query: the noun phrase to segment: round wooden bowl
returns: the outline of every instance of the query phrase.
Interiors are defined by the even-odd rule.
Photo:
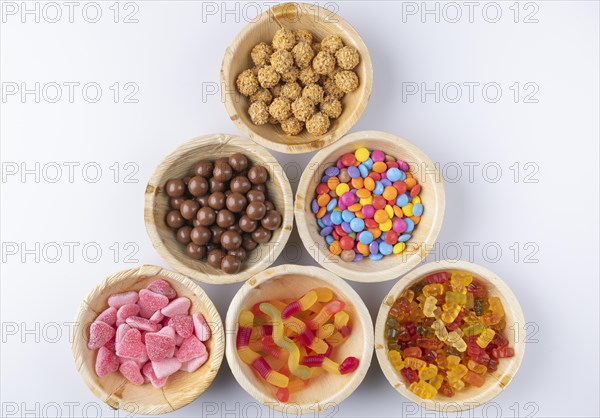
[[[515,296],[506,283],[492,272],[481,266],[465,261],[439,261],[428,263],[413,270],[397,282],[384,299],[378,313],[375,330],[375,345],[377,357],[382,370],[388,381],[401,395],[425,408],[442,412],[450,412],[463,411],[480,406],[490,401],[506,388],[519,369],[524,355],[525,347],[524,335],[525,321],[521,307]],[[486,376],[486,380],[483,386],[479,388],[472,386],[467,387],[450,398],[439,395],[432,399],[422,399],[409,390],[400,373],[395,370],[389,361],[387,355],[388,351],[385,336],[385,325],[391,306],[404,290],[428,275],[440,271],[465,271],[480,279],[486,285],[489,295],[499,297],[505,309],[507,328],[506,336],[510,347],[514,348],[515,357],[501,359],[497,371]]]
[[[72,350],[76,366],[84,381],[93,393],[112,408],[121,409],[138,414],[161,414],[174,411],[192,402],[208,388],[217,374],[223,358],[225,341],[222,321],[217,310],[210,299],[201,287],[185,276],[156,266],[144,265],[144,266],[119,272],[109,277],[93,289],[83,301],[77,315],[76,322],[78,329],[74,336]],[[165,387],[155,388],[149,383],[139,386],[133,385],[119,373],[112,373],[100,379],[95,372],[95,363],[97,350],[91,350],[87,348],[89,326],[108,306],[107,299],[112,294],[133,290],[137,291],[144,288],[158,276],[170,283],[180,296],[185,296],[192,301],[191,312],[201,312],[212,329],[212,335],[209,341],[205,342],[209,355],[207,362],[196,371],[192,373],[180,371],[170,376]]]
[[[212,134],[195,138],[181,145],[170,154],[157,166],[148,183],[145,194],[144,220],[151,242],[163,259],[179,272],[195,280],[213,284],[223,284],[243,281],[271,265],[285,247],[293,227],[292,191],[289,181],[283,169],[274,157],[263,147],[245,138],[226,134]],[[267,169],[269,176],[266,186],[268,196],[282,216],[282,226],[273,233],[270,242],[260,245],[249,253],[248,259],[243,263],[241,271],[236,274],[228,274],[219,269],[213,268],[204,260],[194,260],[185,253],[185,246],[176,240],[175,231],[166,225],[165,218],[169,208],[169,199],[164,190],[164,186],[169,179],[182,177],[192,173],[194,164],[203,159],[215,160],[222,157],[227,157],[235,152],[244,154],[254,165],[261,165]]]
[[[226,50],[221,67],[221,78],[222,100],[231,119],[244,135],[266,147],[283,153],[305,153],[320,149],[334,142],[342,136],[357,122],[367,105],[372,90],[373,70],[369,52],[364,42],[356,30],[344,19],[328,10],[314,4],[300,3],[284,3],[270,8],[242,29]],[[283,26],[292,30],[301,29],[309,30],[318,41],[331,34],[338,34],[345,44],[355,47],[360,53],[361,61],[355,69],[359,78],[360,85],[357,90],[346,95],[342,100],[343,112],[339,118],[331,120],[331,126],[326,134],[319,136],[312,135],[305,130],[297,136],[291,136],[284,133],[281,127],[269,124],[257,126],[252,123],[248,114],[249,100],[238,92],[236,86],[236,78],[242,71],[254,67],[250,54],[253,47],[260,42],[270,43],[276,31]]]
[[[445,197],[442,179],[434,165],[427,155],[412,143],[396,135],[379,131],[360,131],[346,136],[339,141],[317,153],[312,159],[303,173],[297,189],[294,209],[297,228],[304,245],[313,258],[323,267],[346,279],[361,282],[379,282],[393,279],[409,271],[422,261],[433,247],[441,227],[445,208]],[[389,255],[378,261],[374,261],[367,258],[357,262],[345,262],[338,256],[331,254],[324,239],[320,234],[316,219],[311,209],[311,202],[316,196],[315,188],[320,182],[326,168],[335,164],[342,155],[348,152],[353,152],[360,147],[365,147],[370,150],[381,149],[387,154],[407,162],[415,179],[422,185],[421,197],[425,210],[409,241],[404,252],[397,255]]]
[[[373,327],[371,318],[367,309],[360,297],[346,282],[329,272],[317,267],[293,265],[281,265],[264,271],[247,281],[240,289],[233,299],[227,312],[226,323],[228,334],[226,345],[226,357],[234,376],[240,385],[256,400],[275,410],[282,411],[293,410],[295,414],[315,413],[339,404],[357,388],[365,376],[371,362],[373,346]],[[325,373],[314,379],[304,390],[292,394],[290,402],[282,404],[275,398],[272,388],[247,365],[239,359],[236,349],[236,335],[238,327],[238,317],[241,310],[249,308],[261,301],[299,297],[315,287],[328,287],[335,293],[336,297],[346,303],[346,309],[351,317],[352,333],[345,342],[336,348],[332,360],[341,361],[348,356],[356,356],[360,361],[359,367],[353,372],[346,375],[333,375]]]

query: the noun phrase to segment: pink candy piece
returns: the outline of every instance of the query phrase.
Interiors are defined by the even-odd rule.
[[[194,326],[196,337],[201,341],[206,341],[210,339],[211,335],[211,330],[206,321],[204,317],[201,313],[196,313],[192,315]]]
[[[165,307],[169,304],[169,299],[165,296],[151,291],[146,289],[142,289],[139,293],[139,300],[138,304],[140,307],[140,316],[144,318],[150,318],[155,312],[160,310]]]
[[[117,318],[117,308],[113,307],[109,307],[99,315],[96,319],[96,321],[101,321],[111,326],[114,326],[116,322]]]
[[[117,355],[121,357],[125,357],[131,359],[139,359],[147,357],[146,347],[144,345],[141,340],[141,334],[139,330],[133,328],[126,331],[122,338],[117,344]]]
[[[191,315],[176,315],[169,319],[169,325],[173,327],[177,334],[183,337],[183,338],[187,338],[191,336],[194,332],[194,323]]]
[[[371,204],[367,204],[362,207],[362,213],[365,218],[373,218],[373,217],[375,213],[375,209],[373,205]]]
[[[358,199],[356,195],[350,192],[346,192],[340,197],[339,201],[343,203],[345,206],[349,206],[355,203],[356,203],[357,199]]]
[[[137,316],[132,316],[126,319],[126,323],[132,327],[140,330],[154,332],[158,331],[161,327],[161,325],[144,318]]]
[[[144,365],[142,369],[142,373],[147,380],[156,388],[158,388],[163,387],[166,383],[168,379],[167,377],[160,379],[157,377],[155,373],[151,362],[149,362]]]
[[[95,369],[96,373],[99,377],[103,377],[106,375],[119,369],[119,360],[117,356],[111,351],[105,347],[101,347],[98,352],[95,365]]]
[[[176,339],[176,345],[177,347],[181,346],[182,342],[183,344],[184,338],[178,334],[177,333],[175,337]]]
[[[200,368],[207,360],[208,358],[208,352],[206,352],[206,353],[200,356],[186,362],[182,364],[181,369],[187,372],[193,372]]]
[[[147,285],[147,289],[155,293],[160,294],[166,296],[170,300],[174,299],[178,296],[176,292],[166,280],[162,279],[158,279]]]
[[[384,161],[385,159],[385,154],[380,150],[373,150],[371,154],[371,158],[373,162],[377,162]]]
[[[140,368],[136,362],[129,360],[119,366],[119,370],[124,377],[132,383],[136,385],[142,385],[144,382],[144,378],[140,372]]]
[[[122,306],[118,309],[117,316],[117,320],[121,321],[121,323],[125,322],[127,318],[138,315],[140,308],[137,304],[127,304]]]
[[[392,228],[396,233],[400,233],[404,232],[407,228],[407,224],[405,220],[401,218],[395,218],[392,223]]]
[[[206,353],[206,348],[202,342],[195,336],[191,336],[183,341],[182,345],[177,351],[176,356],[177,360],[183,363],[198,357]]]
[[[88,343],[88,348],[92,350],[98,349],[102,347],[114,337],[116,332],[113,327],[101,321],[96,321],[91,324],[90,329],[90,333]]]
[[[155,374],[158,379],[162,379],[167,377],[176,372],[181,368],[181,363],[175,358],[168,358],[158,361],[153,361],[152,364]]]
[[[121,341],[124,335],[128,330],[132,329],[133,328],[126,324],[122,324],[117,328],[116,335],[116,341],[117,343]]]
[[[191,305],[191,303],[189,299],[185,297],[179,297],[170,302],[166,307],[162,308],[161,313],[167,317],[173,317],[177,315],[183,315],[188,314],[189,309]]]
[[[158,361],[170,357],[172,357],[175,349],[176,343],[175,337],[164,331],[169,329],[171,327],[165,327],[160,332],[154,333],[148,333],[145,338],[146,342],[146,347],[149,359],[152,361]]]
[[[117,309],[124,305],[129,304],[135,304],[138,300],[139,297],[137,292],[132,291],[125,292],[111,295],[108,299],[108,305]]]
[[[157,311],[148,319],[153,322],[160,323],[165,318],[163,314],[159,311]]]

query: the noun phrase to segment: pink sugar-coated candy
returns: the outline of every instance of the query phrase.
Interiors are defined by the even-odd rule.
[[[127,318],[138,315],[140,308],[137,304],[127,304],[122,306],[118,309],[117,316],[117,320],[123,323],[125,322]]]
[[[161,325],[144,318],[137,316],[132,316],[126,319],[127,324],[134,328],[145,331],[155,332],[161,329]]]
[[[172,357],[175,349],[176,341],[174,335],[166,331],[171,327],[164,327],[161,331],[154,333],[148,333],[145,338],[146,342],[146,347],[148,356],[151,361],[158,361],[170,357]]]
[[[373,162],[377,162],[384,161],[385,159],[385,154],[380,150],[373,150],[371,154],[371,158]]]
[[[157,311],[149,318],[151,322],[161,323],[165,317],[164,316],[160,311]]]
[[[404,232],[407,228],[407,224],[405,220],[401,218],[394,218],[393,222],[392,223],[392,228],[396,233],[400,233]]]
[[[88,347],[90,350],[94,350],[98,349],[103,346],[108,342],[115,336],[116,330],[111,326],[101,321],[96,321],[91,324],[90,329],[90,333],[88,343]]]
[[[192,316],[188,315],[176,315],[169,319],[169,325],[173,327],[178,335],[182,336],[183,338],[187,338],[191,336],[194,332],[194,325],[193,321]]]
[[[172,317],[183,314],[188,314],[189,309],[191,305],[191,303],[189,299],[185,297],[179,297],[170,302],[167,306],[162,308],[161,313],[167,317]]]
[[[182,345],[177,351],[176,356],[177,360],[183,363],[198,357],[206,353],[206,348],[202,342],[195,336],[191,336],[183,341]]]
[[[116,341],[117,343],[121,341],[124,335],[128,330],[133,329],[127,324],[122,324],[118,326],[116,333]]]
[[[120,341],[116,344],[117,350],[117,355],[121,357],[125,357],[131,359],[136,359],[147,358],[147,354],[145,345],[141,342],[141,334],[139,330],[134,328],[131,328],[125,332]]]
[[[160,310],[165,307],[169,304],[169,299],[165,296],[151,291],[146,289],[142,289],[139,293],[139,299],[138,304],[140,307],[140,316],[147,319],[151,317],[155,312]]]
[[[144,357],[137,359],[132,359],[124,357],[119,357],[117,354],[117,357],[119,361],[120,364],[122,364],[128,361],[133,361],[137,364],[139,368],[143,367],[143,365],[147,363],[150,360],[146,357]]]
[[[96,319],[96,321],[101,321],[111,326],[114,326],[116,322],[117,318],[117,308],[111,306],[101,313]]]
[[[357,198],[358,197],[354,194],[350,192],[346,192],[340,197],[339,201],[345,205],[345,206],[349,206],[355,203]]]
[[[155,388],[159,388],[164,386],[168,379],[167,377],[160,379],[156,376],[151,362],[149,362],[144,365],[142,369],[142,373],[148,382],[150,382]]]
[[[375,213],[375,209],[373,205],[371,204],[367,204],[362,207],[362,213],[365,218],[373,218],[373,217]]]
[[[192,315],[196,337],[201,341],[208,341],[211,336],[211,330],[204,317],[201,313],[198,312]]]
[[[109,349],[104,347],[100,347],[97,356],[95,365],[95,369],[96,373],[99,377],[103,377],[106,375],[119,369],[119,360],[117,356]]]
[[[182,370],[191,373],[195,371],[201,367],[208,359],[208,352],[206,352],[206,353],[200,356],[186,362],[182,364],[181,369]]]
[[[166,280],[160,278],[155,280],[147,286],[147,289],[155,293],[160,294],[166,296],[170,300],[174,299],[178,296],[176,292]]]
[[[175,336],[176,340],[176,346],[178,347],[183,343],[184,339],[183,337],[178,334]]]
[[[133,291],[126,292],[115,294],[109,296],[108,301],[109,306],[113,307],[117,309],[124,305],[129,304],[134,304],[138,301],[139,297],[137,292]]]
[[[162,379],[167,377],[178,371],[181,367],[181,363],[174,357],[170,358],[166,358],[162,360],[158,361],[153,361],[152,364],[155,374],[158,379]]]
[[[140,367],[135,361],[129,360],[119,366],[119,370],[124,377],[132,383],[136,385],[142,385],[144,382],[144,378],[140,372]]]

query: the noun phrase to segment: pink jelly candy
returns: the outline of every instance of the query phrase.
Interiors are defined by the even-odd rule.
[[[111,326],[101,321],[96,321],[91,324],[90,329],[90,333],[88,343],[88,348],[92,350],[96,350],[103,346],[112,339],[115,335],[115,329]]]
[[[136,385],[142,385],[144,382],[144,378],[140,372],[140,366],[135,362],[130,360],[123,363],[119,368],[119,370],[124,377],[132,383]]]
[[[146,289],[142,289],[139,293],[139,299],[138,304],[140,307],[140,316],[144,318],[150,318],[155,312],[160,310],[165,307],[169,304],[169,299],[165,296],[151,291]]]
[[[154,332],[158,331],[161,327],[161,325],[144,318],[137,316],[132,316],[126,319],[126,323],[132,327],[140,330]]]
[[[176,346],[179,347],[183,343],[184,339],[181,335],[177,334],[176,335],[175,337],[176,341]]]
[[[152,364],[156,377],[160,379],[165,378],[178,371],[181,367],[181,363],[177,359],[173,357],[174,358],[168,358],[161,360],[157,361],[153,361]]]
[[[137,304],[128,304],[121,306],[118,310],[117,315],[117,319],[121,324],[125,322],[127,318],[138,315],[140,308]]]
[[[115,354],[111,351],[105,347],[101,347],[98,352],[95,365],[95,369],[96,373],[99,377],[103,377],[106,375],[119,369],[119,360]]]
[[[175,336],[168,331],[171,327],[164,327],[161,331],[154,333],[148,333],[145,338],[148,357],[152,361],[158,361],[173,356],[176,343]]]
[[[123,337],[128,330],[133,329],[127,324],[122,324],[118,326],[116,333],[116,340],[117,344],[121,341]]]
[[[197,337],[200,341],[208,341],[211,336],[211,331],[204,317],[201,313],[196,313],[192,315],[194,325],[195,333]]]
[[[168,317],[172,317],[178,315],[183,315],[188,314],[189,309],[191,305],[191,303],[189,299],[185,297],[179,297],[170,302],[168,305],[161,310],[162,314]]]
[[[150,283],[147,287],[147,289],[153,292],[166,296],[170,300],[174,299],[178,296],[176,292],[166,280],[161,279],[157,279]]]
[[[164,316],[160,311],[157,311],[149,318],[151,322],[161,323],[165,317]]]
[[[142,373],[155,388],[159,388],[164,386],[166,383],[168,378],[167,377],[160,379],[157,377],[155,373],[151,362],[149,362],[144,365],[142,369]]]
[[[169,319],[169,325],[173,327],[177,333],[184,338],[190,337],[194,332],[194,325],[192,317],[189,315],[176,315]]]
[[[108,299],[108,305],[117,309],[124,305],[129,304],[135,304],[138,300],[139,297],[137,292],[132,291],[125,292],[111,295]]]
[[[122,337],[122,338],[117,344],[117,355],[121,357],[125,357],[131,359],[138,359],[142,358],[147,357],[146,347],[144,345],[141,340],[141,332],[137,329],[133,328],[126,331]]]
[[[185,371],[190,373],[195,371],[198,369],[207,361],[208,357],[208,353],[206,351],[206,353],[200,356],[186,362],[182,364],[181,369]]]
[[[191,336],[183,341],[180,348],[177,350],[176,357],[181,363],[186,362],[193,359],[201,356],[206,353],[206,348],[202,342],[195,336]]]
[[[117,308],[111,306],[101,313],[96,319],[96,321],[101,321],[109,325],[114,326],[116,322],[117,318]]]

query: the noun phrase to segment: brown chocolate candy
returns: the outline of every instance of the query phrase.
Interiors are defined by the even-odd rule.
[[[264,203],[259,201],[256,201],[249,203],[246,209],[246,214],[250,219],[255,221],[260,220],[265,216],[267,209]]]
[[[205,245],[210,242],[212,237],[212,233],[210,229],[205,226],[199,226],[192,229],[190,234],[190,238],[195,244],[200,245]]]
[[[241,268],[241,262],[239,259],[232,255],[227,255],[222,259],[220,268],[226,273],[231,274],[235,274],[239,272]]]
[[[206,253],[206,249],[204,246],[200,246],[192,242],[191,242],[187,244],[186,249],[186,253],[192,258],[198,260],[202,259],[205,255]]]
[[[233,225],[236,221],[235,216],[232,212],[226,209],[222,209],[217,212],[216,222],[218,226],[223,228],[227,228]]]
[[[238,172],[242,172],[246,170],[248,166],[248,161],[247,157],[240,153],[236,153],[229,156],[228,162],[229,164],[233,169],[234,171]]]
[[[174,228],[178,228],[182,227],[185,223],[185,219],[181,215],[180,211],[176,210],[172,210],[170,211],[169,211],[166,217],[166,222],[169,227]]]
[[[258,222],[249,218],[245,213],[240,219],[238,224],[240,228],[243,232],[248,232],[248,233],[252,232],[257,228],[258,224]]]
[[[263,192],[259,190],[252,189],[247,192],[246,197],[249,203],[250,202],[259,201],[264,203],[266,199],[265,196],[264,192]]]
[[[176,234],[176,238],[180,243],[185,244],[187,245],[191,240],[191,235],[192,227],[188,225],[184,226],[183,226],[177,230]]]
[[[171,179],[167,181],[165,187],[165,191],[169,197],[179,197],[183,196],[186,190],[185,184],[182,179]]]
[[[187,220],[192,220],[196,215],[200,208],[200,204],[195,200],[194,200],[188,199],[190,200],[185,200],[181,205],[180,210],[182,217]]]
[[[262,227],[270,231],[276,230],[282,224],[282,218],[278,211],[273,210],[269,210],[262,219],[261,222]]]
[[[215,178],[213,177],[209,179],[209,189],[211,193],[217,192],[221,192],[225,191],[226,187],[226,186],[225,182],[219,181]]]
[[[232,250],[228,251],[228,255],[234,256],[237,259],[241,261],[239,262],[244,262],[247,258],[247,252],[243,247],[239,247],[239,248]]]
[[[266,201],[264,202],[268,212],[270,210],[275,210],[275,208],[272,202],[270,201]]]
[[[238,232],[228,230],[221,235],[220,243],[225,250],[231,250],[236,249],[240,247],[242,243],[242,238]]]
[[[209,265],[215,268],[221,268],[221,264],[222,260],[226,255],[225,251],[219,248],[218,248],[210,250],[207,257],[207,261]]]
[[[203,177],[198,175],[191,178],[187,185],[190,194],[196,197],[202,196],[208,193],[209,186],[208,181]]]
[[[251,189],[251,184],[247,177],[243,176],[236,176],[231,180],[230,185],[230,190],[233,192],[237,192],[245,194],[246,193]]]
[[[270,240],[272,235],[271,231],[268,230],[261,226],[251,233],[251,236],[253,240],[257,243],[261,244],[266,243]]]
[[[230,211],[234,213],[238,213],[242,212],[245,208],[247,203],[246,197],[242,194],[237,192],[233,192],[227,197],[226,202],[226,206]]]
[[[179,210],[182,202],[186,200],[184,197],[173,197],[169,199],[169,203],[171,208]]]
[[[204,160],[195,164],[194,169],[194,171],[195,175],[200,176],[205,178],[209,178],[212,175],[214,167],[213,162],[208,160]]]
[[[249,233],[245,233],[243,234],[242,235],[242,247],[247,251],[251,251],[255,249],[258,245],[258,243],[253,240],[251,234]]]
[[[213,225],[216,219],[216,214],[215,210],[209,207],[206,207],[199,209],[196,216],[201,226],[208,226]]]
[[[254,166],[248,170],[248,177],[249,181],[253,184],[263,184],[267,181],[268,177],[268,173],[266,169],[264,167],[260,166]]]
[[[227,160],[218,159],[215,163],[213,171],[213,178],[221,182],[225,182],[229,181],[232,177],[233,173],[233,169],[229,164]]]
[[[224,193],[222,192],[214,192],[209,195],[208,200],[208,206],[209,206],[214,209],[219,210],[224,208],[225,206],[225,201],[226,197]]]
[[[221,242],[221,238],[223,234],[226,230],[214,224],[211,228],[211,235],[212,233],[211,243],[216,244],[220,244]]]

